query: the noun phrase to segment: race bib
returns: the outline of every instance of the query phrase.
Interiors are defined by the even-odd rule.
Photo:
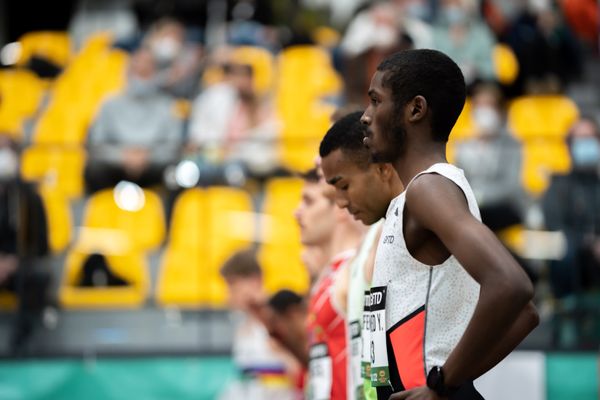
[[[351,370],[352,388],[355,394],[355,399],[360,400],[364,399],[363,392],[363,387],[361,373],[362,343],[360,321],[352,321],[349,326],[351,353],[350,364]]]
[[[370,331],[370,291],[366,290],[364,293],[364,300],[362,328],[362,332],[361,361],[361,378],[366,379],[370,379],[371,361],[370,352],[369,354],[371,336]]]
[[[372,386],[377,387],[390,385],[390,378],[387,353],[386,336],[385,304],[386,300],[386,286],[371,288],[369,300],[370,314],[369,319],[370,344],[369,348],[371,363],[370,377]]]
[[[309,400],[329,400],[331,395],[332,379],[332,361],[325,343],[320,343],[312,346],[310,350],[308,391],[307,398]]]

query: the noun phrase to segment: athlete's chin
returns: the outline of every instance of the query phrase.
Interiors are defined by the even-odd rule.
[[[366,226],[369,226],[376,222],[376,220],[370,216],[362,213],[357,217],[354,217],[361,222]]]

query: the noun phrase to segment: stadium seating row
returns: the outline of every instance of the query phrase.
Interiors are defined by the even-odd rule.
[[[300,246],[298,230],[292,215],[300,197],[301,180],[280,178],[268,182],[261,214],[255,214],[250,195],[243,190],[228,187],[196,188],[185,191],[178,197],[173,210],[172,223],[160,262],[160,271],[154,297],[157,304],[164,306],[192,307],[223,307],[226,303],[226,287],[218,272],[222,263],[237,250],[250,246],[257,242],[261,243],[258,257],[264,269],[265,285],[270,292],[285,287],[304,292],[308,286],[307,276],[300,262]],[[159,248],[165,239],[164,211],[159,197],[148,189],[139,193],[141,199],[121,199],[117,190],[107,189],[92,196],[86,204],[82,226],[73,246],[68,253],[59,295],[62,306],[73,308],[139,307],[147,300],[150,292],[147,260],[148,252]],[[80,287],[82,269],[86,259],[93,254],[104,254],[111,272],[130,283],[125,287]]]

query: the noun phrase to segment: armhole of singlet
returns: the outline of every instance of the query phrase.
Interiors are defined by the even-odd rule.
[[[407,192],[409,188],[413,181],[414,181],[418,178],[423,175],[430,174],[435,174],[440,176],[446,179],[454,184],[461,192],[466,202],[469,213],[473,214],[472,209],[472,205],[469,200],[469,198],[464,188],[460,185],[456,181],[445,175],[436,170],[435,166],[447,165],[457,169],[459,168],[449,163],[445,164],[440,162],[439,164],[435,164],[428,169],[417,174],[409,183],[406,187],[405,192]],[[404,209],[406,206],[406,200],[405,200],[402,211],[404,214]]]
[[[433,166],[427,170],[419,173],[410,181],[405,190],[407,192],[411,183],[419,177],[423,175],[430,174],[435,174],[440,176],[446,179],[454,184],[462,193],[467,205],[470,214],[473,215],[467,194],[463,188],[455,181],[447,176],[442,174],[438,171],[434,170],[430,170]],[[406,248],[408,256],[415,262],[416,262],[420,265],[427,267],[428,268],[441,266],[454,256],[452,254],[442,262],[436,265],[432,265],[426,264],[418,260],[411,254],[406,245],[406,239],[404,233],[404,211],[406,207],[406,200],[405,200],[400,211],[403,215],[402,232],[402,239]]]

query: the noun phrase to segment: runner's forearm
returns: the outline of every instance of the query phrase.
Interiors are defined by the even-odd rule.
[[[501,345],[507,335],[532,297],[532,290],[526,290],[525,285],[517,287],[490,282],[481,284],[480,297],[472,318],[463,336],[456,347],[451,353],[443,367],[445,378],[445,383],[449,386],[458,386],[467,381],[477,378],[483,366],[481,358],[488,360],[498,360],[505,356],[507,344]]]

